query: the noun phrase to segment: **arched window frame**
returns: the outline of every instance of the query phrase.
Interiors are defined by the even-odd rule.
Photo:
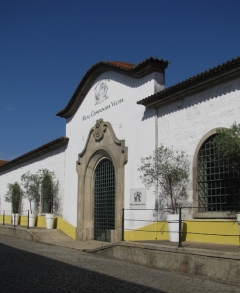
[[[199,142],[195,151],[194,157],[193,160],[193,214],[194,218],[232,218],[236,216],[234,214],[229,212],[230,211],[217,211],[199,212],[198,208],[199,204],[198,191],[198,155],[201,148],[204,143],[208,138],[217,133],[217,130],[221,128],[217,128],[212,130],[205,134]]]

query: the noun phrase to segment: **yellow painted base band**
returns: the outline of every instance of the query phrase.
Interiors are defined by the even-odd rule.
[[[240,227],[236,221],[216,220],[217,221],[211,220],[191,220],[183,222],[183,230],[182,239],[183,241],[200,242],[223,244],[240,245]],[[124,238],[126,241],[147,240],[169,240],[168,229],[168,223],[164,221],[151,224],[140,228],[136,230],[127,231],[126,229],[124,232]],[[75,240],[76,238],[76,228],[60,217],[56,217],[55,220],[54,227],[61,230],[70,237]],[[46,223],[45,216],[36,216],[36,227],[46,228]],[[27,226],[27,216],[20,216],[19,223],[22,227]],[[11,215],[5,215],[4,219],[4,223],[7,225],[12,224],[12,220]],[[0,224],[3,224],[3,215],[0,215]]]
[[[75,240],[76,238],[76,227],[73,226],[69,223],[63,219],[59,217],[58,218],[57,216],[56,221],[57,219],[56,228],[61,230],[67,235],[73,239]]]
[[[76,238],[76,227],[75,227],[60,217],[56,216],[55,219],[54,224],[54,228],[62,230],[64,233],[70,237],[75,240]],[[37,216],[36,219],[36,227],[42,228],[46,228],[46,221],[45,216]],[[19,217],[19,225],[22,227],[27,227],[28,225],[28,217],[24,215]],[[5,215],[4,218],[4,224],[8,225],[11,225],[12,223],[12,219],[11,215]],[[0,225],[2,225],[3,223],[3,215],[0,215]]]
[[[183,222],[183,230],[182,239],[183,241],[200,242],[223,244],[240,245],[239,229],[239,225],[236,221],[206,220],[190,220]],[[169,240],[168,229],[168,223],[164,221],[151,224],[140,228],[136,230],[129,231],[125,230],[124,234],[124,238],[126,241],[147,240]]]
[[[10,223],[11,225],[11,216],[9,215],[5,215],[4,219],[4,223],[9,225]],[[0,215],[0,224],[3,224],[3,215]]]

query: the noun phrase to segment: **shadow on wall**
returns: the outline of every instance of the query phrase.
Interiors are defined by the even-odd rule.
[[[158,118],[163,117],[168,115],[169,114],[187,109],[193,107],[198,104],[203,103],[204,103],[211,100],[231,93],[231,92],[240,91],[240,82],[234,81],[232,81],[215,87],[199,93],[191,95],[186,95],[183,100],[183,98],[181,98],[170,103],[160,107],[158,110]],[[143,115],[142,120],[145,120],[155,115],[155,113],[154,109],[146,107]],[[211,107],[211,103],[209,106]],[[230,103],[230,101],[227,102]],[[210,108],[209,111],[210,113]]]
[[[215,87],[199,93],[187,96],[183,99],[176,101],[169,105],[167,105],[161,108],[159,112],[159,117],[163,117],[171,113],[183,110],[194,107],[194,106],[199,104],[204,103],[230,93],[233,92],[240,90],[240,82],[233,81],[233,82],[221,85]],[[211,109],[211,104],[208,105],[209,109],[209,112],[211,112],[210,107]]]
[[[144,121],[155,116],[156,114],[156,109],[145,107],[144,113],[142,119],[142,121]],[[136,105],[139,106],[141,105]]]

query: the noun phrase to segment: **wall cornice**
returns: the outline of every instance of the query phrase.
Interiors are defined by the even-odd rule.
[[[8,162],[1,166],[0,167],[0,173],[11,168],[21,164],[35,158],[59,148],[67,144],[69,140],[69,138],[65,137],[61,137],[59,138],[54,140],[35,149],[29,152]]]
[[[221,83],[229,81],[240,77],[240,57],[238,57],[211,69],[199,74],[157,93],[137,102],[137,104],[142,105],[153,108],[158,108],[182,99],[188,96],[201,92],[218,85]]]

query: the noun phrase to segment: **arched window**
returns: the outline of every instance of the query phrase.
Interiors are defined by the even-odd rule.
[[[42,180],[41,193],[42,191],[42,213],[52,213],[53,211],[53,184],[51,175],[47,173],[48,174],[45,174]]]
[[[239,177],[238,173],[233,170],[231,160],[230,158],[223,159],[219,156],[217,148],[213,138],[218,134],[213,134],[204,141],[199,150],[197,160],[197,182],[198,204],[198,213],[209,212],[224,212],[234,210],[239,206],[240,200],[240,192]]]
[[[111,230],[115,230],[115,172],[114,167],[112,163],[109,159],[103,159],[96,168],[94,182],[94,240],[104,241],[111,242]]]

